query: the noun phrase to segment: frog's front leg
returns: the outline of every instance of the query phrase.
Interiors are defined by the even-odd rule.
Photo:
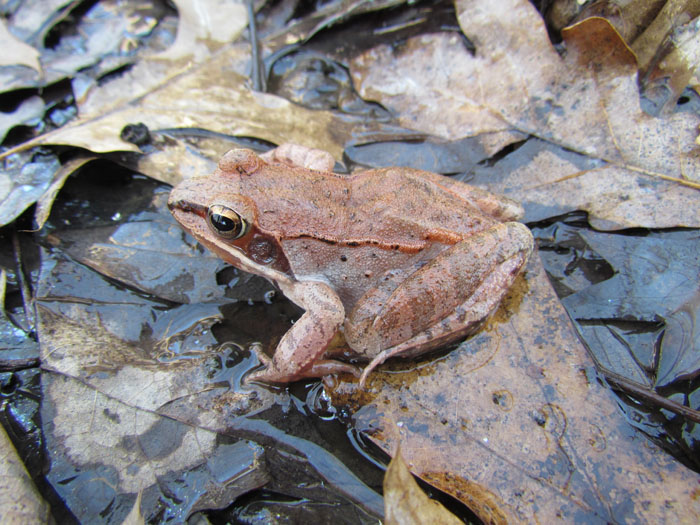
[[[338,361],[322,359],[327,348],[344,321],[345,311],[340,299],[330,286],[321,282],[296,282],[286,286],[282,285],[284,295],[303,308],[305,312],[302,316],[282,338],[271,360],[259,352],[260,359],[266,367],[249,375],[245,381],[259,381],[271,383],[286,383],[308,377],[320,377],[334,373],[348,372],[358,375],[357,367]]]
[[[533,247],[532,235],[526,227],[519,222],[499,223],[487,230],[471,236],[449,248],[426,264],[408,274],[389,274],[357,303],[345,324],[345,338],[354,351],[373,359],[363,372],[360,384],[363,385],[370,371],[390,357],[398,355],[413,356],[438,347],[469,334],[495,309],[524,265]]]

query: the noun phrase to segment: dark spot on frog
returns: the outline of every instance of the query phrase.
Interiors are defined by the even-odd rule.
[[[347,260],[347,256],[343,254],[343,255],[340,256],[340,260],[344,262],[348,261]]]
[[[248,246],[248,253],[251,259],[260,264],[268,264],[275,259],[276,253],[276,247],[266,239],[262,238],[252,240]]]

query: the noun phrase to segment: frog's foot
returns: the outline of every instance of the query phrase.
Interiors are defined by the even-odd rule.
[[[364,391],[367,379],[369,375],[375,368],[383,363],[390,357],[395,354],[392,347],[383,351],[373,358],[372,360],[363,370],[359,380],[359,389]]]

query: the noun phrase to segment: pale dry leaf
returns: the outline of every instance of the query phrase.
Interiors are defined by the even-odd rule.
[[[192,56],[195,62],[199,62],[203,56],[208,56],[210,51],[208,42],[213,41],[221,44],[233,42],[247,25],[247,12],[245,4],[242,0],[174,0],[178,11],[179,21],[176,39],[172,46],[162,53],[160,57],[174,60]]]
[[[588,222],[598,230],[615,230],[624,225],[657,228],[692,225],[695,209],[692,204],[697,197],[697,191],[674,184],[668,184],[654,178],[642,177],[631,171],[559,147],[545,141],[530,140],[516,151],[500,160],[491,167],[478,166],[474,171],[468,182],[508,196],[524,205],[526,213],[523,221],[530,223],[565,214],[578,209],[583,209],[589,212]]]
[[[240,2],[223,2],[219,0],[208,0],[204,2],[194,2],[190,0],[182,0],[176,3],[178,8],[178,24],[176,40],[167,50],[143,57],[127,71],[119,76],[92,86],[88,91],[76,90],[82,94],[76,100],[81,118],[87,119],[99,116],[115,108],[119,107],[167,84],[175,78],[211,57],[211,53],[236,40],[247,24],[247,16],[244,5]],[[244,62],[248,59],[246,46],[246,54],[236,55],[229,66],[240,72],[244,71],[244,66],[236,66],[235,61]]]
[[[7,28],[5,20],[0,20],[0,45],[4,51],[0,56],[0,66],[25,65],[39,72],[42,70],[39,61],[40,54],[38,50],[13,36]]]
[[[2,425],[0,425],[0,506],[2,517],[2,522],[8,524],[34,524],[49,523],[51,513],[50,508],[40,495]]]
[[[432,523],[438,523],[446,525],[457,525],[463,522],[448,511],[438,502],[429,498],[416,482],[410,472],[402,456],[399,448],[396,452],[386,471],[383,484],[385,511],[385,524],[390,525],[416,525]]]
[[[344,142],[359,128],[355,124],[329,111],[315,111],[304,108],[274,95],[255,92],[246,87],[247,79],[229,69],[230,62],[240,55],[241,49],[233,48],[214,55],[211,59],[143,96],[135,105],[127,103],[104,114],[88,119],[82,119],[23,144],[17,150],[43,144],[60,144],[78,146],[94,152],[125,151],[140,151],[136,146],[120,139],[120,131],[128,124],[142,122],[152,130],[176,128],[201,128],[228,135],[250,136],[276,143],[290,142],[326,150],[336,158],[341,158]]]
[[[693,20],[676,28],[670,38],[670,44],[663,50],[667,53],[653,62],[653,67],[646,74],[644,80],[644,92],[647,99],[654,103],[656,112],[663,115],[676,110],[678,100],[687,86],[691,85],[693,75],[700,66],[700,16]]]

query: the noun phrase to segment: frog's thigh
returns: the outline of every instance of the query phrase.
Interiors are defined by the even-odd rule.
[[[305,309],[305,313],[281,339],[271,360],[260,359],[267,365],[265,369],[252,373],[247,379],[267,382],[280,383],[288,382],[307,377],[317,377],[336,372],[351,372],[355,370],[352,366],[337,361],[321,360],[326,349],[344,320],[344,308],[336,293],[326,284],[317,282],[296,283],[294,290],[283,290],[288,297]]]
[[[518,223],[504,223],[495,226],[447,249],[434,259],[398,283],[392,291],[379,288],[363,297],[354,309],[345,325],[346,340],[356,352],[372,357],[391,348],[391,356],[411,349],[423,339],[448,339],[446,335],[453,334],[452,339],[464,333],[489,314],[500,301],[525,261],[532,246],[532,237],[525,226]],[[394,352],[396,346],[401,344],[401,350]]]

